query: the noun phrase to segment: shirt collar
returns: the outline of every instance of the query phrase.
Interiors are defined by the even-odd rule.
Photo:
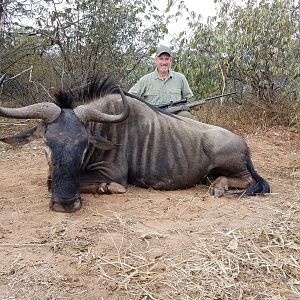
[[[154,72],[155,74],[155,79],[162,79],[159,75],[157,68],[156,68]],[[169,68],[169,73],[168,77],[164,78],[166,79],[174,77],[173,76],[173,71],[170,69]]]

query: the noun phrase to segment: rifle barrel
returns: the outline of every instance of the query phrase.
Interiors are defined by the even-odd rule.
[[[232,92],[230,93],[223,94],[221,95],[213,96],[206,98],[202,100],[195,100],[191,102],[188,102],[182,105],[171,106],[167,107],[166,108],[165,110],[171,113],[175,113],[180,111],[184,109],[183,108],[187,106],[187,107],[191,108],[196,106],[200,106],[211,100],[212,100],[223,97],[228,96],[234,94],[236,94],[236,92]]]
[[[213,96],[206,98],[202,100],[196,100],[192,102],[189,103],[191,103],[199,101],[203,101],[205,102],[211,100],[212,100],[223,97],[228,96],[234,94],[236,94],[236,92],[232,92],[230,93],[226,93],[221,95]]]

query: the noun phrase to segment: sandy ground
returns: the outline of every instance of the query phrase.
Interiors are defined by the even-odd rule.
[[[85,195],[82,209],[72,215],[49,211],[49,195],[46,184],[47,168],[42,141],[36,141],[21,148],[14,149],[8,145],[0,143],[0,299],[237,299],[300,299],[299,218],[300,188],[300,136],[294,129],[276,128],[265,131],[259,131],[244,137],[250,146],[255,167],[272,186],[272,194],[264,197],[237,198],[231,195],[215,200],[210,197],[207,187],[201,185],[185,190],[166,192],[130,187],[125,195]],[[10,129],[22,129],[22,125],[11,127],[7,125],[0,127],[0,133],[3,137]],[[250,261],[252,252],[260,259],[261,264]],[[263,251],[255,245],[268,245],[269,252]],[[266,268],[263,261],[267,262],[271,267]]]

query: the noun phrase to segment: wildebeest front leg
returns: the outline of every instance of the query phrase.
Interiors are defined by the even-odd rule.
[[[105,182],[101,182],[103,183],[98,183],[92,184],[85,186],[81,186],[80,191],[83,193],[88,193],[99,194],[103,193],[108,194],[115,194],[124,193],[126,192],[126,188],[122,185],[118,183],[114,182],[107,183]]]
[[[219,176],[211,185],[209,189],[210,194],[214,197],[220,197],[230,188],[235,188],[246,189],[250,184],[252,180],[250,176],[243,176],[239,178],[234,177],[234,178],[231,177]]]

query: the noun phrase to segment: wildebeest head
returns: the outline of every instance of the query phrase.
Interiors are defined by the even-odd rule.
[[[30,119],[42,119],[43,121],[36,127],[20,133],[14,136],[0,139],[0,141],[15,145],[23,145],[37,138],[44,138],[46,146],[46,154],[49,165],[49,175],[51,179],[50,189],[52,193],[50,205],[50,208],[56,211],[69,212],[73,212],[81,207],[80,188],[79,178],[81,165],[86,151],[90,142],[91,142],[97,147],[105,150],[112,149],[115,145],[100,136],[92,136],[88,126],[89,122],[112,123],[117,123],[126,119],[129,114],[129,107],[122,90],[111,80],[108,86],[106,81],[102,81],[106,86],[99,84],[99,79],[96,79],[97,86],[85,91],[85,95],[92,92],[92,97],[96,97],[103,93],[103,89],[112,93],[120,93],[122,97],[123,109],[120,114],[112,115],[106,114],[97,110],[88,104],[80,105],[73,109],[73,102],[69,94],[62,91],[56,93],[57,103],[39,103],[20,108],[0,108],[0,116],[9,118]],[[87,95],[88,99],[91,95]]]

